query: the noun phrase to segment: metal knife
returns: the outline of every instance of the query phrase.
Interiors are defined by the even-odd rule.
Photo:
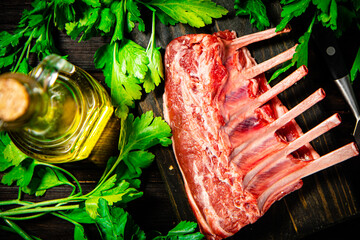
[[[356,120],[355,128],[353,134],[353,135],[358,146],[360,146],[360,113],[359,106],[356,99],[352,86],[350,82],[349,72],[345,64],[343,55],[338,45],[337,40],[335,36],[333,31],[329,29],[324,27],[320,24],[315,24],[313,31],[312,36],[326,63],[328,67],[332,77],[346,101],[349,105],[352,112]]]

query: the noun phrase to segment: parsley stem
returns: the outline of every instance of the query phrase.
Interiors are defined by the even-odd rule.
[[[32,240],[33,238],[30,236],[16,224],[12,221],[8,219],[4,219],[5,223],[9,226],[24,239],[28,240]]]
[[[0,201],[0,206],[11,205],[21,205],[26,206],[32,204],[29,202],[22,201],[19,199],[15,199],[17,200],[10,200],[4,201]]]
[[[88,196],[92,194],[97,191],[98,188],[102,186],[102,185],[109,177],[116,168],[117,166],[123,158],[123,154],[120,153],[119,157],[117,159],[110,169],[105,174],[105,171],[103,175],[96,186],[92,191],[85,195],[86,196]]]
[[[39,202],[37,203],[28,204],[24,206],[15,208],[5,211],[6,212],[15,212],[29,209],[42,207],[45,206],[59,204],[74,202],[80,202],[84,200],[86,198],[83,196],[72,196],[74,197],[70,197],[64,198],[51,200]],[[1,212],[0,215],[1,217]]]
[[[27,216],[19,217],[7,216],[6,219],[13,220],[28,220],[32,219],[37,218],[46,214],[47,213],[40,213],[36,214]]]
[[[156,11],[155,8],[151,7],[152,6],[142,1],[139,1],[139,3],[143,4],[145,6],[149,9],[154,12]]]
[[[27,41],[25,42],[24,47],[22,51],[15,67],[13,70],[13,72],[16,72],[18,69],[21,62],[24,57],[25,52],[27,52],[27,48],[29,48],[33,37],[34,32],[38,29],[36,28],[34,28],[31,33]]]
[[[22,192],[21,188],[18,188],[18,196],[17,200],[19,200],[20,201],[22,193]]]
[[[153,11],[152,22],[152,31],[148,46],[147,47],[146,51],[153,51],[154,46],[153,48],[153,46],[155,41],[155,11]]]
[[[46,207],[31,209],[15,210],[17,211],[12,210],[4,211],[5,212],[0,212],[0,217],[5,218],[8,216],[20,215],[24,214],[43,213],[48,212],[61,211],[68,210],[77,209],[80,207],[77,203],[76,205],[59,206],[51,207]]]
[[[55,216],[65,220],[75,225],[81,226],[82,225],[72,219],[66,216],[61,214],[61,213],[54,212],[50,213]]]
[[[102,176],[99,181],[99,183],[96,187],[96,188],[99,186],[107,179],[117,166],[121,160],[124,152],[124,148],[126,144],[125,141],[121,141],[125,136],[126,138],[126,131],[122,130],[125,128],[125,122],[127,118],[128,117],[124,117],[120,118],[120,127],[121,131],[120,131],[118,147],[119,151],[119,155],[115,162],[114,162],[112,166],[111,165],[109,170],[108,165],[106,168],[102,175]],[[118,159],[121,158],[120,160]],[[114,54],[116,54],[115,52]]]
[[[82,194],[82,188],[79,182],[76,178],[75,176],[74,176],[68,171],[55,165],[50,164],[42,162],[38,162],[39,165],[48,166],[48,167],[56,169],[63,172],[72,178],[77,186],[78,190],[79,190],[79,194]],[[74,188],[71,194],[69,195],[72,196],[73,196],[76,190],[75,187]]]

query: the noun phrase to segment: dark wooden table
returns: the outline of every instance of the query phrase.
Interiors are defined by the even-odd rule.
[[[265,215],[253,225],[247,226],[231,239],[318,239],[322,238],[337,239],[360,235],[360,159],[357,157],[304,179],[304,187],[275,203]],[[144,196],[130,203],[127,209],[145,232],[158,231],[165,233],[173,227],[181,220],[194,220],[186,198],[177,166],[171,148],[159,148],[151,149],[156,155],[156,163],[144,171],[141,179]],[[319,87],[325,88],[327,98],[297,119],[300,126],[306,131],[334,113],[339,112],[343,120],[341,125],[313,142],[314,147],[321,155],[354,140],[351,135],[355,121],[350,111],[333,82],[329,81],[329,75],[323,62],[318,56],[314,47],[310,45],[309,75],[299,83],[280,95],[283,102],[290,108],[303,99]],[[63,167],[71,171],[81,182],[85,191],[90,191],[95,185],[102,173],[103,168],[90,161],[103,161],[116,152],[117,133],[119,128],[119,121],[113,117],[89,160],[63,165]],[[164,49],[173,38],[189,33],[210,33],[221,30],[230,29],[235,30],[239,36],[257,31],[249,23],[248,19],[235,16],[232,1],[223,0],[218,2],[230,10],[227,16],[202,29],[194,29],[182,24],[167,27],[157,22],[157,45]],[[94,67],[93,58],[95,51],[107,41],[99,36],[84,42],[73,41],[62,32],[55,32],[57,47],[64,54],[69,54],[69,61],[87,71],[104,84],[104,75]],[[45,216],[31,221],[17,222],[29,233],[44,239],[73,239],[73,225],[51,216]],[[293,32],[261,43],[253,44],[249,48],[259,63],[291,47],[299,37],[301,26],[293,26]],[[0,30],[12,31],[18,23],[23,9],[30,7],[30,1],[2,0],[0,4]],[[157,116],[162,116],[162,101],[163,85],[160,85],[154,92],[147,94],[137,104],[135,111],[141,113],[152,109]],[[349,59],[348,65],[350,66],[356,47],[355,39],[350,35],[342,40],[341,45]],[[0,185],[0,200],[17,198],[17,188]],[[278,23],[280,12],[278,3],[270,3],[269,14],[274,27]],[[149,38],[149,32],[141,33],[134,31],[130,37],[145,48]],[[61,197],[64,189],[60,187],[49,191],[41,200]],[[96,227],[88,226],[87,230],[91,239],[99,238]],[[0,239],[20,239],[17,235],[0,231]],[[360,89],[359,83],[355,81],[354,88],[358,94]],[[27,199],[34,201],[34,197],[28,196]]]

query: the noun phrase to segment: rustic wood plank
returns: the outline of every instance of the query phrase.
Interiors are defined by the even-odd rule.
[[[360,223],[357,219],[360,214],[360,184],[358,172],[360,168],[359,158],[355,158],[305,179],[303,188],[289,195],[274,204],[264,216],[255,223],[244,228],[231,239],[298,239],[319,232],[320,236],[328,236],[324,230],[350,219],[352,224],[347,224],[354,230],[349,234],[358,233]],[[186,198],[182,180],[171,147],[168,148],[153,148],[157,164],[144,171],[141,190],[144,191],[144,197],[130,204],[129,210],[141,227],[147,231],[158,230],[165,232],[181,220],[195,220]],[[327,82],[324,64],[318,59],[315,53],[311,53],[310,75],[279,97],[289,109],[319,87],[323,87],[329,97],[297,119],[304,132],[335,112],[340,112],[344,123],[329,133],[313,142],[316,149],[322,154],[352,141],[351,132],[354,124],[354,120],[346,104],[332,83]],[[119,122],[114,117],[109,124],[89,160],[65,165],[84,185],[84,191],[89,191],[94,187],[104,168],[98,163],[117,152],[115,143],[119,132]],[[247,18],[235,16],[232,1],[220,0],[216,1],[230,10],[228,16],[200,29],[195,29],[185,25],[165,26],[157,21],[157,46],[164,48],[172,39],[188,33],[212,33],[216,31],[228,29],[235,30],[239,36],[257,31],[249,23]],[[94,67],[93,58],[95,51],[105,43],[106,39],[99,37],[79,43],[70,39],[64,33],[58,32],[56,36],[59,49],[65,54],[69,54],[69,60],[90,73],[105,86],[103,73]],[[18,223],[32,234],[48,239],[72,239],[73,226],[50,215],[35,221]],[[293,26],[293,32],[249,47],[256,60],[260,62],[289,48],[297,41],[298,34]],[[23,8],[29,8],[30,1],[0,1],[1,16],[0,21],[0,30],[12,30],[20,18]],[[141,112],[152,110],[155,116],[162,116],[162,105],[163,83],[153,93],[145,94],[135,111]],[[278,2],[268,3],[273,27],[279,22],[280,10]],[[1,185],[0,200],[16,198],[17,194],[16,188]],[[141,33],[134,31],[131,36],[137,42],[145,48],[149,37],[149,32]],[[61,197],[69,190],[65,188],[57,188],[48,192],[43,199],[49,199]],[[0,230],[0,239],[19,239],[15,236]],[[97,237],[97,230],[90,226],[87,231]],[[339,227],[349,232],[350,228],[344,224]],[[28,196],[27,199],[34,201],[34,197]],[[336,229],[330,235],[336,236]]]
[[[253,236],[256,239],[294,239],[302,236],[306,236],[316,231],[343,220],[344,216],[355,215],[359,214],[359,207],[352,193],[351,187],[341,167],[336,166],[308,178],[304,180],[304,187],[295,193],[291,194],[273,206],[265,216],[252,226],[247,227],[234,237],[234,239]],[[204,30],[192,30],[186,29],[181,25],[171,27],[166,33],[172,35],[171,39],[175,38],[182,35],[197,32],[211,33],[216,31],[228,29],[235,30],[239,36],[251,33],[256,30],[249,25],[246,19],[238,19],[232,10],[227,17],[216,21]],[[281,36],[264,42],[254,44],[249,47],[258,63],[263,61],[287,49],[295,44],[296,40],[290,36]],[[280,96],[285,105],[290,108],[294,106],[319,87],[323,87],[324,83],[318,80],[319,74],[310,75]],[[333,113],[328,111],[322,106],[329,104],[328,100],[318,104],[296,119],[305,132],[322,121]],[[316,139],[312,143],[317,151],[322,155],[334,149],[336,144],[333,130]],[[144,103],[140,104],[143,109],[151,109],[151,100],[147,98]],[[279,13],[279,5],[274,4],[271,6],[275,13]],[[217,1],[224,5],[231,9],[231,3],[223,1]],[[169,194],[175,197],[179,194],[173,190]],[[314,71],[321,74],[321,72],[316,70],[320,66],[312,66]],[[165,182],[172,181],[162,174]],[[165,170],[160,168],[162,163],[158,163],[161,172]],[[161,105],[161,98],[156,106]],[[177,208],[176,199],[173,206]],[[186,219],[186,215],[181,218]],[[170,39],[167,35],[166,39]],[[348,138],[348,142],[352,140]]]

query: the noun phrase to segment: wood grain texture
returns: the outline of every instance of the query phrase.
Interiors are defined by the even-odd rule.
[[[255,223],[246,227],[230,239],[293,239],[326,237],[332,239],[336,236],[349,236],[360,232],[360,194],[359,157],[306,178],[303,188],[287,196],[274,204],[264,216]],[[151,150],[156,156],[156,163],[143,173],[141,190],[145,192],[143,197],[131,203],[128,210],[142,229],[148,232],[154,230],[165,232],[181,220],[195,220],[185,194],[182,180],[171,147],[167,148],[158,147]],[[329,75],[324,64],[318,57],[315,50],[310,45],[309,75],[298,83],[279,96],[287,107],[291,108],[321,86],[327,93],[326,99],[296,119],[305,132],[334,113],[339,112],[343,120],[343,124],[313,142],[314,147],[322,155],[353,140],[351,135],[354,124],[354,120],[346,104],[332,82],[328,82]],[[76,163],[62,165],[69,170],[82,182],[85,192],[92,189],[101,175],[103,168],[100,163],[117,152],[116,145],[119,128],[118,120],[113,118],[109,123],[101,139],[88,160]],[[232,1],[218,0],[217,2],[230,10],[228,15],[201,29],[195,29],[185,25],[165,26],[157,21],[156,28],[156,44],[164,50],[168,43],[175,38],[190,33],[212,33],[216,31],[228,29],[236,31],[239,37],[256,31],[249,23],[248,18],[236,16]],[[101,71],[94,67],[93,58],[95,51],[108,41],[100,36],[84,42],[73,41],[63,33],[56,31],[57,46],[63,54],[68,54],[71,62],[87,71],[104,85],[104,77]],[[18,224],[28,232],[44,239],[72,239],[74,226],[49,215],[33,221],[25,221]],[[261,62],[291,47],[297,40],[300,33],[296,31],[296,25],[291,33],[248,46],[257,61]],[[29,8],[30,1],[15,0],[11,1],[3,0],[0,4],[0,31],[4,30],[11,31],[16,25],[24,8]],[[152,109],[155,116],[162,116],[163,101],[162,103],[163,83],[153,93],[143,95],[133,112],[141,113]],[[274,27],[279,21],[280,11],[279,2],[270,2],[268,6],[270,19]],[[17,197],[17,188],[0,185],[0,201]],[[130,37],[145,48],[150,36],[149,31],[142,33],[135,30]],[[62,196],[69,190],[61,187],[50,191],[41,200],[57,198]],[[19,239],[14,235],[0,230],[0,239]],[[92,226],[86,226],[92,239],[98,239],[97,230]],[[35,199],[31,196],[26,196],[30,201]],[[276,80],[271,84],[275,84],[280,80]],[[266,76],[271,76],[272,70]],[[358,90],[358,83],[354,83]],[[352,54],[350,49],[347,53]]]

